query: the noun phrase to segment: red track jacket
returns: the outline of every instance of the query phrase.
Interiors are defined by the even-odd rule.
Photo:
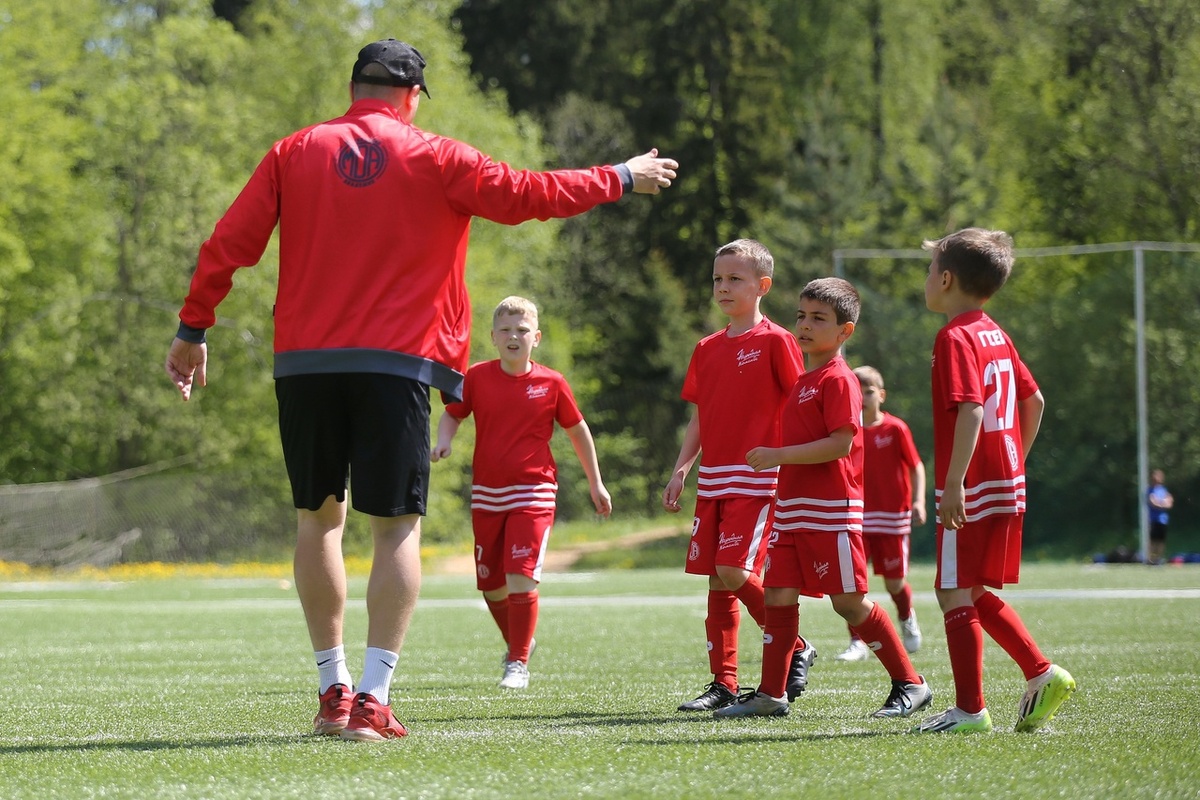
[[[379,372],[418,379],[457,400],[468,361],[471,314],[465,279],[465,262],[471,217],[478,216],[505,224],[572,216],[622,196],[624,174],[613,166],[546,172],[517,171],[460,142],[423,131],[400,120],[397,110],[380,100],[356,100],[344,116],[299,131],[275,143],[200,250],[197,268],[180,316],[183,339],[215,324],[215,309],[231,289],[234,270],[258,263],[278,222],[280,229],[280,267],[275,309],[275,377],[312,373]]]

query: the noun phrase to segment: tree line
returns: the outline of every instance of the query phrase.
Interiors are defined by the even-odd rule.
[[[476,327],[475,359],[489,358],[490,308],[506,294],[525,294],[541,306],[545,363],[568,374],[596,436],[601,463],[618,512],[652,512],[676,453],[688,410],[678,395],[693,344],[723,323],[709,300],[712,251],[735,237],[759,238],[776,255],[776,289],[765,299],[766,314],[788,326],[803,282],[831,272],[834,248],[909,248],[968,224],[1004,228],[1024,247],[1094,242],[1196,240],[1200,205],[1200,7],[1187,0],[812,0],[549,0],[537,4],[482,0],[349,4],[318,0],[43,1],[5,4],[0,17],[0,185],[0,482],[35,483],[106,474],[195,452],[207,472],[234,476],[261,509],[289,503],[275,431],[270,318],[277,256],[239,274],[210,339],[210,386],[185,407],[169,389],[160,367],[200,244],[271,142],[292,130],[343,112],[353,54],[365,41],[395,35],[423,51],[434,100],[423,103],[417,125],[467,141],[518,167],[578,166],[615,161],[653,146],[681,161],[680,180],[666,195],[607,206],[576,220],[511,228],[476,222],[469,263]],[[994,307],[1042,382],[1051,407],[1030,468],[1030,540],[1059,553],[1128,541],[1138,516],[1130,274],[1119,260],[1064,259],[1019,265]],[[1200,398],[1194,339],[1200,280],[1194,257],[1162,256],[1150,272],[1151,458],[1166,470],[1185,522],[1200,449],[1185,420]],[[864,322],[847,352],[851,362],[877,365],[889,381],[889,408],[909,420],[928,460],[928,349],[939,322],[919,305],[924,262],[898,259],[847,265],[864,298]],[[468,534],[469,430],[453,460],[436,466],[427,537],[458,541]],[[586,516],[588,501],[568,446],[562,443],[560,517]],[[291,537],[266,523],[250,510],[248,537]]]

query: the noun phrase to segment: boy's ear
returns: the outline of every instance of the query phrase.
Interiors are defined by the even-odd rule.
[[[759,289],[758,294],[760,297],[766,295],[769,291],[773,283],[771,276],[763,276],[759,278]]]
[[[856,326],[854,322],[850,322],[848,321],[842,325],[839,335],[839,342],[844,342],[850,338],[854,331]]]

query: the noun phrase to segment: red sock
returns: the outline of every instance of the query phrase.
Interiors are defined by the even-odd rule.
[[[795,604],[785,606],[764,606],[765,621],[762,663],[762,678],[758,690],[776,698],[785,696],[787,679],[793,651],[798,641],[799,617],[799,607]]]
[[[740,617],[737,598],[734,593],[726,590],[710,590],[708,596],[708,612],[705,622],[710,669],[715,681],[724,685],[733,692],[737,692],[739,687],[737,674],[737,648]]]
[[[765,627],[764,592],[761,577],[752,572],[742,586],[733,593],[742,603],[760,628]]]
[[[982,628],[1019,666],[1027,681],[1045,672],[1052,664],[1042,653],[1021,619],[1014,609],[993,593],[985,591],[975,602]]]
[[[956,692],[956,707],[967,713],[978,713],[985,707],[982,681],[983,659],[983,632],[978,612],[973,605],[949,610],[944,614],[947,643]]]
[[[896,606],[899,619],[906,620],[912,615],[912,599],[913,595],[911,585],[906,582],[898,593],[890,594]]]
[[[492,600],[485,597],[485,601],[490,612],[506,644],[509,642],[508,617],[509,600],[507,596],[500,600]]]
[[[872,603],[872,610],[865,621],[851,629],[853,634],[864,641],[884,666],[892,680],[900,680],[906,683],[919,684],[922,680],[913,667],[889,618],[878,603]]]
[[[534,589],[523,593],[510,593],[508,597],[509,607],[509,659],[528,662],[530,648],[536,626],[538,614],[538,590]]]

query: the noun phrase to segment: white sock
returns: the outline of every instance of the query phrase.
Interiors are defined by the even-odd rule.
[[[352,686],[352,679],[347,667],[343,644],[330,649],[321,651],[313,651],[319,672],[320,693],[327,691],[331,686],[339,683],[345,685],[349,691]]]
[[[357,686],[357,691],[371,694],[380,704],[389,705],[389,690],[396,664],[398,660],[399,654],[379,648],[367,647],[366,652],[362,682]]]

